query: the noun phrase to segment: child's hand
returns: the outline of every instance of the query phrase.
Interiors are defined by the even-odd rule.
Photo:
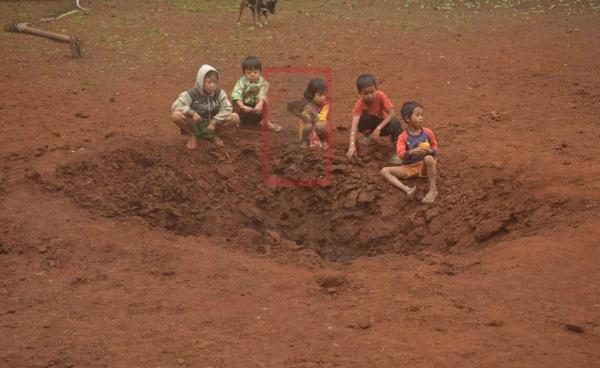
[[[347,157],[350,161],[355,155],[356,157],[356,148],[354,144],[351,144],[347,152]]]
[[[427,149],[417,148],[415,148],[411,150],[410,149],[409,154],[417,156],[424,156],[431,153],[431,150]]]
[[[243,112],[251,112],[253,109],[251,107],[244,105],[243,105],[240,107]]]
[[[312,115],[312,114],[314,110],[312,106],[311,105],[307,105],[305,106],[303,111],[308,114],[311,115]]]
[[[197,113],[195,111],[192,117],[192,120],[195,122],[197,122],[201,120],[201,116]]]
[[[258,102],[254,108],[254,110],[253,111],[258,114],[260,114],[261,113],[263,108],[264,102],[263,100],[262,100]]]
[[[372,139],[379,139],[380,137],[381,130],[378,128],[377,128],[370,134],[369,138]]]
[[[208,124],[206,129],[211,132],[214,132],[215,130],[215,126],[212,122]]]

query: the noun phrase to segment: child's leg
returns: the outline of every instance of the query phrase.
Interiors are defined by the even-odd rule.
[[[410,187],[402,183],[399,179],[404,179],[408,178],[408,174],[403,166],[396,166],[392,167],[385,167],[381,169],[381,173],[384,178],[393,185],[398,188],[404,191],[409,199],[412,199],[414,196],[416,188],[414,187]]]
[[[370,133],[374,131],[381,122],[384,119],[381,119],[375,116],[370,115],[366,113],[362,113],[359,119],[358,130],[360,132],[364,134]]]
[[[429,190],[425,197],[423,198],[422,203],[433,203],[437,197],[438,191],[437,193],[436,176],[436,162],[434,158],[430,155],[424,157],[424,162],[428,176],[429,184]]]
[[[309,144],[310,136],[312,132],[312,125],[310,124],[304,124],[304,126],[302,130],[301,143],[301,144],[306,145],[304,144],[308,145]]]
[[[234,112],[229,115],[223,120],[223,124],[227,126],[228,125],[232,125],[239,126],[240,122],[240,116],[236,113]]]
[[[320,140],[324,143],[327,141],[327,127],[326,123],[324,123],[318,122],[317,124],[316,122],[315,129],[317,134]]]
[[[191,125],[193,121],[191,118],[178,111],[174,111],[172,114],[172,120],[180,129],[183,134],[189,135],[193,135],[192,128],[191,130]]]
[[[238,114],[236,113],[232,113],[226,117],[219,125],[220,126],[219,130],[223,127],[235,126],[234,125],[239,128],[240,119]],[[224,145],[223,141],[218,137],[215,129],[215,131],[211,132],[213,133],[212,142],[216,145],[220,147],[223,147]]]
[[[391,141],[395,148],[398,138],[402,131],[400,120],[396,118],[392,118],[385,128],[381,131],[381,135],[384,136],[390,135]]]

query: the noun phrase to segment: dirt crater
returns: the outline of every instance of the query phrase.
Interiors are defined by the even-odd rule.
[[[226,150],[205,146],[192,153],[174,144],[120,138],[103,147],[97,147],[83,157],[61,164],[53,175],[36,179],[48,189],[60,191],[80,206],[107,217],[140,217],[151,226],[163,228],[181,235],[204,235],[220,237],[233,244],[259,245],[260,239],[248,241],[250,234],[269,240],[282,238],[291,249],[307,248],[330,260],[345,260],[384,252],[413,253],[426,247],[444,250],[484,244],[506,236],[533,229],[553,215],[550,210],[540,215],[542,204],[527,195],[527,188],[514,174],[507,176],[497,167],[485,167],[465,162],[449,167],[440,164],[440,197],[434,205],[426,206],[416,201],[407,201],[402,193],[390,187],[379,175],[380,161],[372,159],[384,148],[370,147],[362,150],[362,158],[352,165],[343,159],[344,147],[333,147],[333,182],[325,186],[268,186],[262,183],[262,148],[240,140],[229,143]],[[324,152],[302,150],[294,146],[280,145],[271,151],[271,172],[285,178],[322,177],[325,170]],[[426,180],[416,179],[420,195],[424,194]]]

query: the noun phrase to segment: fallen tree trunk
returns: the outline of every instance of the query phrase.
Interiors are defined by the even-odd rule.
[[[38,29],[31,27],[26,23],[21,23],[15,24],[13,23],[4,28],[8,32],[23,33],[42,37],[50,39],[58,42],[70,44],[71,56],[74,58],[79,58],[82,56],[81,45],[81,41],[77,38],[66,35],[56,33]]]

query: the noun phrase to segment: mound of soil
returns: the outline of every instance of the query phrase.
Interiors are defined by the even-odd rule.
[[[250,234],[256,234],[248,243],[258,246],[274,236],[284,238],[290,248],[310,248],[329,260],[341,260],[389,251],[413,253],[425,246],[441,249],[485,243],[498,237],[534,225],[530,215],[543,205],[528,196],[527,189],[515,174],[506,177],[497,167],[481,167],[464,163],[450,167],[440,166],[440,196],[434,205],[426,206],[417,201],[407,201],[404,195],[387,184],[379,175],[380,161],[372,158],[384,156],[386,148],[378,145],[361,148],[361,159],[352,164],[343,159],[345,147],[333,147],[333,182],[325,186],[268,186],[263,184],[261,175],[263,166],[261,147],[236,138],[223,150],[205,144],[193,153],[174,143],[141,142],[122,136],[82,157],[57,167],[54,177],[36,179],[47,188],[61,191],[80,206],[108,217],[139,216],[151,226],[164,228],[182,235],[204,235],[220,237],[228,241],[246,245]],[[323,151],[304,150],[294,145],[279,144],[271,150],[271,172],[283,178],[322,177],[325,171],[325,155]],[[425,179],[416,179],[420,197],[428,184]],[[553,214],[549,210],[541,218],[538,211],[534,221],[540,222]]]

